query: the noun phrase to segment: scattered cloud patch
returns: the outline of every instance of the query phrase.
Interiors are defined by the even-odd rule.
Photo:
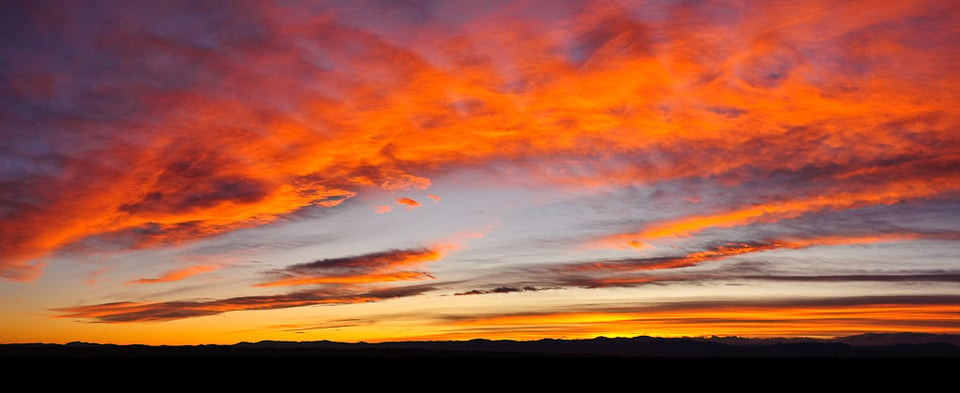
[[[405,197],[401,197],[396,199],[396,203],[397,203],[406,207],[406,210],[412,210],[421,206],[421,204],[417,201],[413,199]]]

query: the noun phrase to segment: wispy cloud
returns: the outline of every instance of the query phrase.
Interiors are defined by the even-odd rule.
[[[98,322],[111,323],[162,321],[214,315],[226,312],[252,310],[267,310],[325,304],[330,305],[369,302],[392,298],[418,295],[433,288],[426,286],[403,287],[357,292],[352,292],[341,288],[333,289],[318,289],[275,295],[236,297],[202,301],[140,302],[117,302],[55,309],[59,318],[72,318],[93,320]]]
[[[383,282],[419,280],[433,277],[427,272],[404,270],[437,260],[441,258],[440,251],[427,248],[417,249],[399,249],[342,258],[325,259],[312,262],[293,265],[286,268],[268,273],[273,279],[257,285],[261,287],[272,286],[289,286],[319,284],[363,284]]]
[[[857,244],[867,244],[879,242],[891,242],[913,240],[923,238],[941,238],[943,234],[926,235],[918,233],[882,233],[871,235],[833,235],[817,237],[794,239],[771,239],[754,242],[736,242],[719,245],[703,251],[698,251],[675,257],[661,257],[629,259],[612,262],[595,262],[571,266],[563,268],[572,271],[595,271],[602,270],[619,271],[672,269],[693,266],[703,262],[724,259],[732,256],[781,249],[800,249],[812,247],[823,246]],[[951,237],[960,237],[955,234]]]
[[[954,173],[940,178],[930,178],[922,180],[907,180],[900,182],[892,182],[861,190],[844,190],[814,195],[806,198],[762,203],[717,213],[698,215],[648,224],[645,228],[636,233],[620,234],[609,236],[599,241],[608,244],[620,244],[635,247],[642,247],[646,241],[672,237],[686,237],[709,228],[728,228],[760,223],[776,222],[796,218],[806,214],[826,210],[843,210],[875,205],[888,205],[916,198],[928,197],[946,192],[959,190],[953,183]]]
[[[222,266],[214,265],[196,265],[168,271],[155,278],[142,278],[126,282],[126,284],[151,284],[177,281],[207,272],[219,269]]]
[[[467,291],[453,294],[457,296],[499,293],[527,292],[534,291],[539,291],[547,288],[540,288],[532,286],[515,287],[505,286],[501,286],[496,288],[488,289],[474,289]]]
[[[716,263],[740,256],[779,250],[787,251],[821,247],[926,240],[951,242],[960,239],[960,233],[950,232],[916,233],[912,232],[895,232],[852,235],[826,235],[804,238],[769,239],[743,242],[729,242],[684,254],[558,263],[541,263],[536,266],[519,268],[478,278],[495,283],[492,288],[467,290],[455,294],[486,294],[548,289],[624,287],[691,283],[711,281],[754,281],[837,282],[845,280],[883,282],[952,282],[956,280],[955,270],[922,271],[908,269],[893,271],[861,272],[856,273],[812,272],[806,275],[786,274],[755,269],[717,269],[709,271],[690,269],[709,263]]]
[[[265,279],[254,287],[308,286],[312,288],[285,294],[258,296],[245,296],[203,301],[131,302],[116,302],[55,309],[60,317],[88,319],[112,323],[179,319],[210,315],[233,311],[277,309],[322,304],[342,304],[371,302],[394,297],[414,296],[437,288],[432,285],[417,285],[395,286],[399,283],[435,278],[431,273],[415,269],[428,263],[438,261],[446,254],[463,249],[466,240],[482,237],[485,232],[466,231],[451,234],[429,247],[389,250],[346,257],[322,259],[310,262],[296,264],[262,273]],[[186,268],[170,271],[155,279],[143,279],[130,282],[139,284],[171,281],[208,271],[210,265],[197,265]]]

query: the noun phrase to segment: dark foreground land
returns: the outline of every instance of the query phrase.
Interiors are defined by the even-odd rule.
[[[786,358],[945,358],[960,359],[960,335],[944,335],[899,333],[895,334],[867,334],[827,340],[817,339],[751,339],[730,337],[698,338],[656,338],[643,336],[630,338],[600,338],[581,340],[546,340],[529,341],[489,340],[364,343],[345,343],[325,341],[297,342],[267,341],[227,345],[163,346],[96,344],[78,342],[66,344],[0,344],[0,358],[304,358],[450,358],[565,358]]]

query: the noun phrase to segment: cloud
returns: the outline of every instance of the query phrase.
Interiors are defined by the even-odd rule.
[[[404,197],[396,199],[396,203],[406,206],[406,210],[411,210],[421,206],[419,202],[415,200],[410,198],[409,198]]]
[[[433,194],[428,194],[427,197],[433,200],[434,200],[435,203],[440,201],[440,198],[437,196]]]
[[[957,190],[951,180],[956,175],[950,174],[938,179],[934,175],[920,181],[912,179],[882,184],[862,190],[841,190],[800,199],[793,199],[756,204],[722,212],[691,216],[648,224],[644,229],[634,233],[612,235],[599,240],[601,244],[621,244],[637,247],[648,241],[674,237],[686,237],[709,228],[728,228],[760,223],[777,222],[796,218],[806,214],[823,211],[853,209],[875,205],[890,205],[907,200],[929,197]]]
[[[840,235],[823,235],[808,237],[788,237],[738,242],[726,242],[683,254],[557,263],[545,263],[498,272],[478,279],[490,282],[501,291],[511,291],[518,288],[536,288],[540,289],[629,287],[649,285],[675,285],[687,283],[761,281],[830,282],[852,281],[891,282],[953,282],[956,276],[952,270],[925,271],[912,269],[852,272],[814,272],[802,274],[778,272],[765,265],[726,264],[710,270],[696,268],[708,263],[715,263],[739,256],[780,250],[787,251],[832,246],[915,241],[956,241],[960,236],[958,232],[893,232]],[[457,295],[498,293],[497,289],[474,289],[456,293]]]
[[[214,315],[233,311],[268,310],[326,304],[331,305],[369,302],[393,298],[419,295],[433,288],[425,286],[413,286],[358,292],[353,292],[342,289],[325,289],[301,291],[277,295],[235,297],[203,301],[178,301],[145,303],[125,302],[118,302],[54,309],[59,313],[58,318],[70,318],[87,319],[105,323],[114,323],[164,321]]]
[[[701,198],[701,213],[640,225],[607,239],[617,245],[692,235],[709,228],[732,228],[794,219],[806,215],[949,197],[957,193],[958,119],[953,103],[960,79],[952,70],[959,61],[952,7],[917,1],[883,3],[855,1],[829,6],[814,1],[692,6],[686,2],[615,4],[592,2],[574,5],[532,1],[481,7],[435,3],[390,6],[398,12],[381,13],[364,3],[333,3],[315,7],[294,3],[236,2],[213,8],[178,1],[106,8],[87,2],[51,9],[40,2],[13,3],[1,22],[10,39],[0,50],[0,117],[4,125],[0,150],[0,278],[16,280],[40,271],[38,261],[85,239],[106,234],[149,232],[129,247],[164,247],[267,224],[304,210],[335,208],[361,192],[427,189],[437,177],[464,169],[506,168],[498,181],[583,187],[650,185],[691,178],[712,179],[740,202],[721,206]]]
[[[126,282],[126,284],[150,284],[177,281],[207,272],[219,269],[222,266],[212,265],[197,265],[168,271],[155,278],[142,278]]]
[[[531,286],[515,287],[506,286],[502,286],[491,289],[475,289],[463,292],[455,293],[453,294],[457,296],[466,295],[488,294],[495,293],[527,292],[534,291],[538,291],[550,288],[540,288]]]
[[[0,278],[10,281],[21,282],[30,282],[35,280],[41,276],[43,268],[46,266],[46,263],[38,262],[34,262],[30,263],[21,263],[13,264],[0,271]]]
[[[436,278],[430,273],[413,269],[428,263],[440,260],[445,254],[462,249],[464,240],[482,237],[483,233],[474,231],[466,231],[452,234],[435,245],[428,247],[389,250],[346,257],[321,259],[264,272],[264,280],[254,287],[309,286],[313,288],[285,294],[258,296],[247,296],[201,301],[134,302],[116,302],[54,309],[63,317],[90,319],[108,323],[168,320],[219,314],[223,312],[297,307],[318,304],[343,304],[369,302],[396,297],[413,296],[436,289],[428,285],[388,286],[387,284]],[[210,265],[196,265],[185,268],[169,271],[157,278],[135,280],[128,283],[144,284],[177,280],[217,268]]]
[[[94,269],[87,273],[86,278],[84,284],[92,286],[97,284],[97,280],[99,279],[99,276],[110,270],[113,266],[107,265]]]
[[[663,257],[637,258],[614,261],[603,261],[567,266],[562,269],[575,272],[598,271],[630,271],[672,269],[693,266],[708,261],[713,261],[739,255],[781,249],[801,249],[810,247],[855,244],[866,244],[880,242],[908,241],[924,238],[936,239],[956,237],[938,233],[927,235],[919,233],[882,233],[869,235],[830,235],[806,238],[786,239],[771,239],[754,242],[736,242],[719,245],[703,251],[698,251],[675,257]]]
[[[386,213],[391,211],[392,207],[388,205],[378,205],[380,206],[376,206],[374,212],[380,214]]]
[[[369,302],[395,297],[412,296],[435,289],[431,286],[414,286],[383,288],[379,284],[435,278],[427,272],[414,271],[409,269],[442,258],[441,250],[430,248],[396,249],[348,257],[323,259],[289,266],[264,273],[268,279],[255,287],[298,286],[310,285],[315,288],[279,295],[251,296],[202,301],[136,302],[117,302],[56,309],[62,317],[90,319],[108,323],[170,320],[211,315],[232,311],[274,309],[305,306],[319,304],[343,304]],[[127,284],[143,284],[178,280],[216,268],[208,265],[200,265],[170,271],[157,278],[133,280]]]
[[[355,256],[320,260],[294,265],[267,273],[273,279],[256,285],[260,287],[275,286],[290,286],[320,284],[366,284],[399,281],[419,280],[433,277],[429,273],[416,271],[402,270],[441,259],[441,254],[439,250],[427,248],[417,249],[397,249]]]
[[[746,275],[734,277],[738,279],[749,280],[811,282],[932,282],[960,282],[960,272],[948,271],[934,271],[920,274],[895,272],[883,274],[853,274],[831,275]]]

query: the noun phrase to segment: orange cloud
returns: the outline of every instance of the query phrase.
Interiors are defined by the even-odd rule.
[[[433,202],[439,202],[440,200],[441,199],[437,196],[433,194],[428,194],[427,197],[433,200],[435,201]]]
[[[3,119],[23,133],[3,133],[4,146],[44,146],[37,152],[2,152],[28,169],[4,178],[4,211],[0,218],[0,278],[22,280],[38,268],[37,260],[91,237],[110,235],[133,248],[178,244],[272,222],[303,209],[335,207],[362,191],[427,189],[436,176],[465,168],[509,166],[531,176],[530,181],[576,186],[649,184],[685,178],[713,178],[737,185],[754,174],[797,173],[816,168],[839,168],[876,181],[876,186],[844,192],[834,184],[810,182],[801,196],[769,195],[754,206],[741,206],[652,226],[611,240],[621,243],[688,234],[710,227],[728,227],[793,218],[808,212],[890,204],[902,198],[928,198],[955,191],[956,174],[915,172],[914,180],[887,179],[891,168],[877,164],[914,157],[957,160],[960,119],[953,105],[960,78],[953,70],[960,61],[950,12],[955,6],[916,1],[879,2],[863,0],[836,4],[821,1],[767,2],[692,7],[687,3],[550,6],[551,17],[534,18],[518,10],[543,8],[538,2],[522,2],[467,16],[462,25],[400,18],[392,24],[352,24],[339,13],[366,15],[347,4],[318,12],[292,4],[242,3],[231,5],[257,33],[255,38],[227,23],[214,35],[236,39],[199,43],[183,37],[209,37],[207,30],[168,36],[150,28],[119,28],[105,22],[97,45],[61,45],[94,48],[82,75],[61,65],[61,52],[38,50],[19,34],[3,55],[49,65],[49,71],[10,69],[8,80],[24,80],[3,91],[4,102],[18,102]],[[51,25],[57,36],[83,37],[71,29],[100,19]],[[130,13],[131,22],[150,24],[153,16]],[[42,99],[55,90],[64,101]],[[50,171],[32,169],[50,161]],[[84,84],[58,83],[62,80],[86,80]]]
[[[222,266],[210,265],[197,265],[169,271],[164,273],[160,276],[155,278],[142,278],[126,282],[126,284],[149,284],[167,282],[178,281],[199,274],[219,269]]]
[[[411,210],[421,206],[421,204],[415,200],[414,200],[410,198],[402,197],[402,198],[395,199],[398,204],[405,205],[407,210]]]
[[[374,212],[380,214],[386,213],[391,211],[392,207],[388,205],[380,205],[375,208]]]

